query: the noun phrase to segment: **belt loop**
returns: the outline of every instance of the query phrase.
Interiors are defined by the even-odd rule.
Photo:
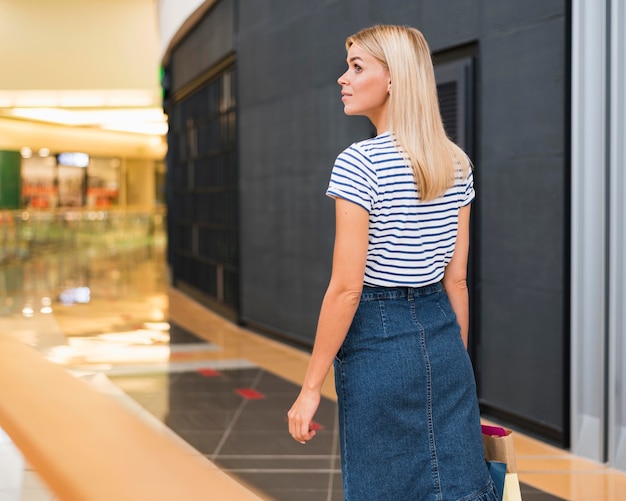
[[[407,290],[407,297],[408,301],[413,301],[414,299],[414,290],[412,287],[408,287]]]

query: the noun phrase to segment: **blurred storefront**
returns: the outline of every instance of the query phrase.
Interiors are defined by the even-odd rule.
[[[164,161],[146,159],[142,160],[113,157],[92,157],[82,152],[67,152],[53,153],[46,151],[33,152],[29,149],[21,152],[21,208],[45,209],[83,207],[107,208],[112,207],[143,205],[147,206],[164,204]]]

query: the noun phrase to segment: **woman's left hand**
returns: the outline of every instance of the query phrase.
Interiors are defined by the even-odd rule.
[[[288,413],[289,431],[292,437],[297,441],[303,444],[312,439],[316,433],[315,429],[311,429],[311,424],[320,402],[321,398],[320,393],[315,391],[309,391],[302,389],[298,397],[291,408]]]

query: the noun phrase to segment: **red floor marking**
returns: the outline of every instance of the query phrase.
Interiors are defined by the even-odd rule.
[[[265,399],[265,395],[253,389],[249,388],[244,388],[240,389],[236,389],[236,393],[245,398],[250,400],[254,400]]]
[[[205,376],[210,377],[217,377],[221,375],[220,372],[212,369],[198,369],[197,372]]]
[[[310,424],[310,430],[316,430],[314,431],[324,430],[325,428],[324,426],[319,423],[315,421],[312,421]],[[283,421],[288,422],[288,418],[286,416]]]

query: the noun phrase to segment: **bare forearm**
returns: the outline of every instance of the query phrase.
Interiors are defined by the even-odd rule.
[[[469,245],[470,205],[462,207],[459,211],[459,221],[457,237],[454,254],[445,271],[443,280],[443,284],[461,329],[461,336],[466,347],[468,346],[469,317],[469,299],[467,285],[467,273]]]
[[[453,310],[455,313],[461,331],[461,335],[463,342],[466,347],[468,346],[469,316],[469,299],[467,285],[465,280],[444,284],[447,294]]]
[[[331,284],[326,293],[321,308],[314,346],[303,384],[303,388],[314,391],[319,391],[331,367],[335,357],[345,338],[359,303],[360,295],[360,290],[344,290],[335,287]]]
[[[336,355],[346,336],[359,303],[363,281],[368,244],[369,213],[359,205],[339,198],[336,202],[336,232],[331,279],[323,301],[319,317],[314,347],[300,393],[288,413],[289,429],[293,438],[300,443],[305,443],[317,434],[310,424],[317,410],[321,397],[321,389]]]

